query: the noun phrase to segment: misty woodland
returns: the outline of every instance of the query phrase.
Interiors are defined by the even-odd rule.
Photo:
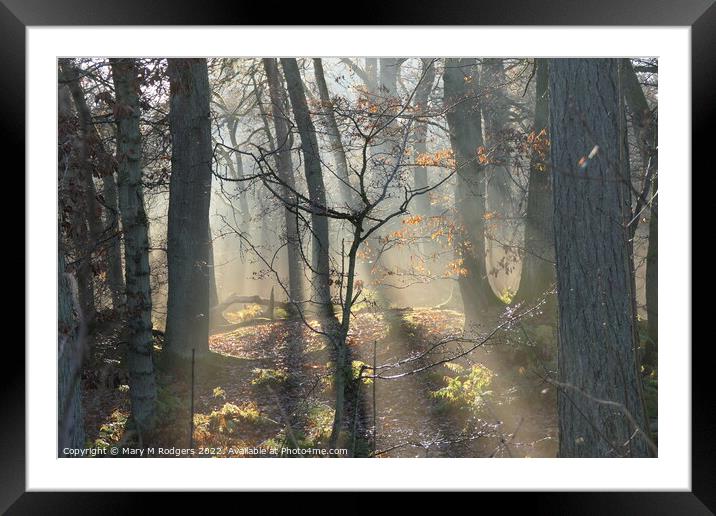
[[[63,457],[653,457],[657,455],[657,315],[657,107],[657,59],[357,58],[111,58],[65,58],[58,60],[58,456]]]

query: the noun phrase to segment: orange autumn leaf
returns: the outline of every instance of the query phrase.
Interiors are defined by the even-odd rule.
[[[418,224],[423,221],[423,217],[419,215],[415,215],[402,220],[403,224],[413,225]]]

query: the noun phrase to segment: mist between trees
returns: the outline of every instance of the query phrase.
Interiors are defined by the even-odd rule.
[[[115,456],[76,450],[122,450],[120,456],[153,457],[152,450],[169,448],[197,451],[175,456],[360,457],[645,457],[657,456],[657,277],[657,91],[657,59],[412,58],[155,59],[100,58],[58,60],[59,389],[58,456]],[[272,450],[268,453],[236,454],[235,449]]]

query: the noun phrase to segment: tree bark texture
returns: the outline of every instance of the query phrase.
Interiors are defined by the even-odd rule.
[[[193,348],[198,356],[208,351],[210,282],[209,265],[209,212],[212,174],[212,152],[209,103],[210,91],[206,59],[169,59],[168,70],[170,81],[170,130],[172,141],[172,169],[170,181],[167,254],[168,264],[168,293],[166,343],[166,351],[186,358],[190,357]]]
[[[129,59],[112,59],[111,63],[116,95],[115,117],[117,126],[117,143],[119,204],[124,232],[126,300],[126,311],[128,335],[127,363],[129,375],[132,414],[140,432],[151,430],[155,424],[156,396],[155,371],[153,358],[152,311],[149,258],[148,221],[145,213],[142,181],[142,144],[141,140],[138,73],[135,60]]]
[[[628,224],[631,211],[629,178],[624,176],[625,153],[620,109],[618,59],[552,59],[549,64],[551,156],[554,182],[554,225],[560,325],[559,348],[559,387],[558,406],[560,435],[559,456],[578,457],[648,456],[650,452],[644,432],[648,432],[637,369],[637,336]]]

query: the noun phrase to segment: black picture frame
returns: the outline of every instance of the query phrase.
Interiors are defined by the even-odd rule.
[[[350,20],[362,25],[466,25],[691,26],[692,118],[692,152],[694,167],[704,164],[704,171],[712,170],[716,92],[716,0],[503,0],[488,2],[457,0],[406,0],[376,3],[355,15],[338,15],[339,9],[314,3],[286,3],[266,14],[266,3],[171,0],[99,2],[95,0],[0,0],[0,106],[0,143],[4,156],[16,156],[20,159],[13,170],[24,170],[24,154],[17,151],[25,147],[25,30],[28,26],[59,25],[238,25],[284,24],[333,25],[339,20]],[[712,514],[716,509],[716,428],[711,390],[706,382],[712,365],[706,355],[710,343],[692,347],[692,492],[590,493],[531,493],[528,502],[533,512],[556,514],[601,514],[607,512],[630,514]],[[0,510],[15,514],[93,513],[127,513],[144,496],[119,493],[27,493],[25,489],[25,353],[21,347],[7,340],[4,355],[12,367],[3,368],[0,437]],[[691,341],[667,344],[688,347]],[[170,499],[184,504],[182,497],[172,495]],[[705,386],[697,386],[700,378]]]

